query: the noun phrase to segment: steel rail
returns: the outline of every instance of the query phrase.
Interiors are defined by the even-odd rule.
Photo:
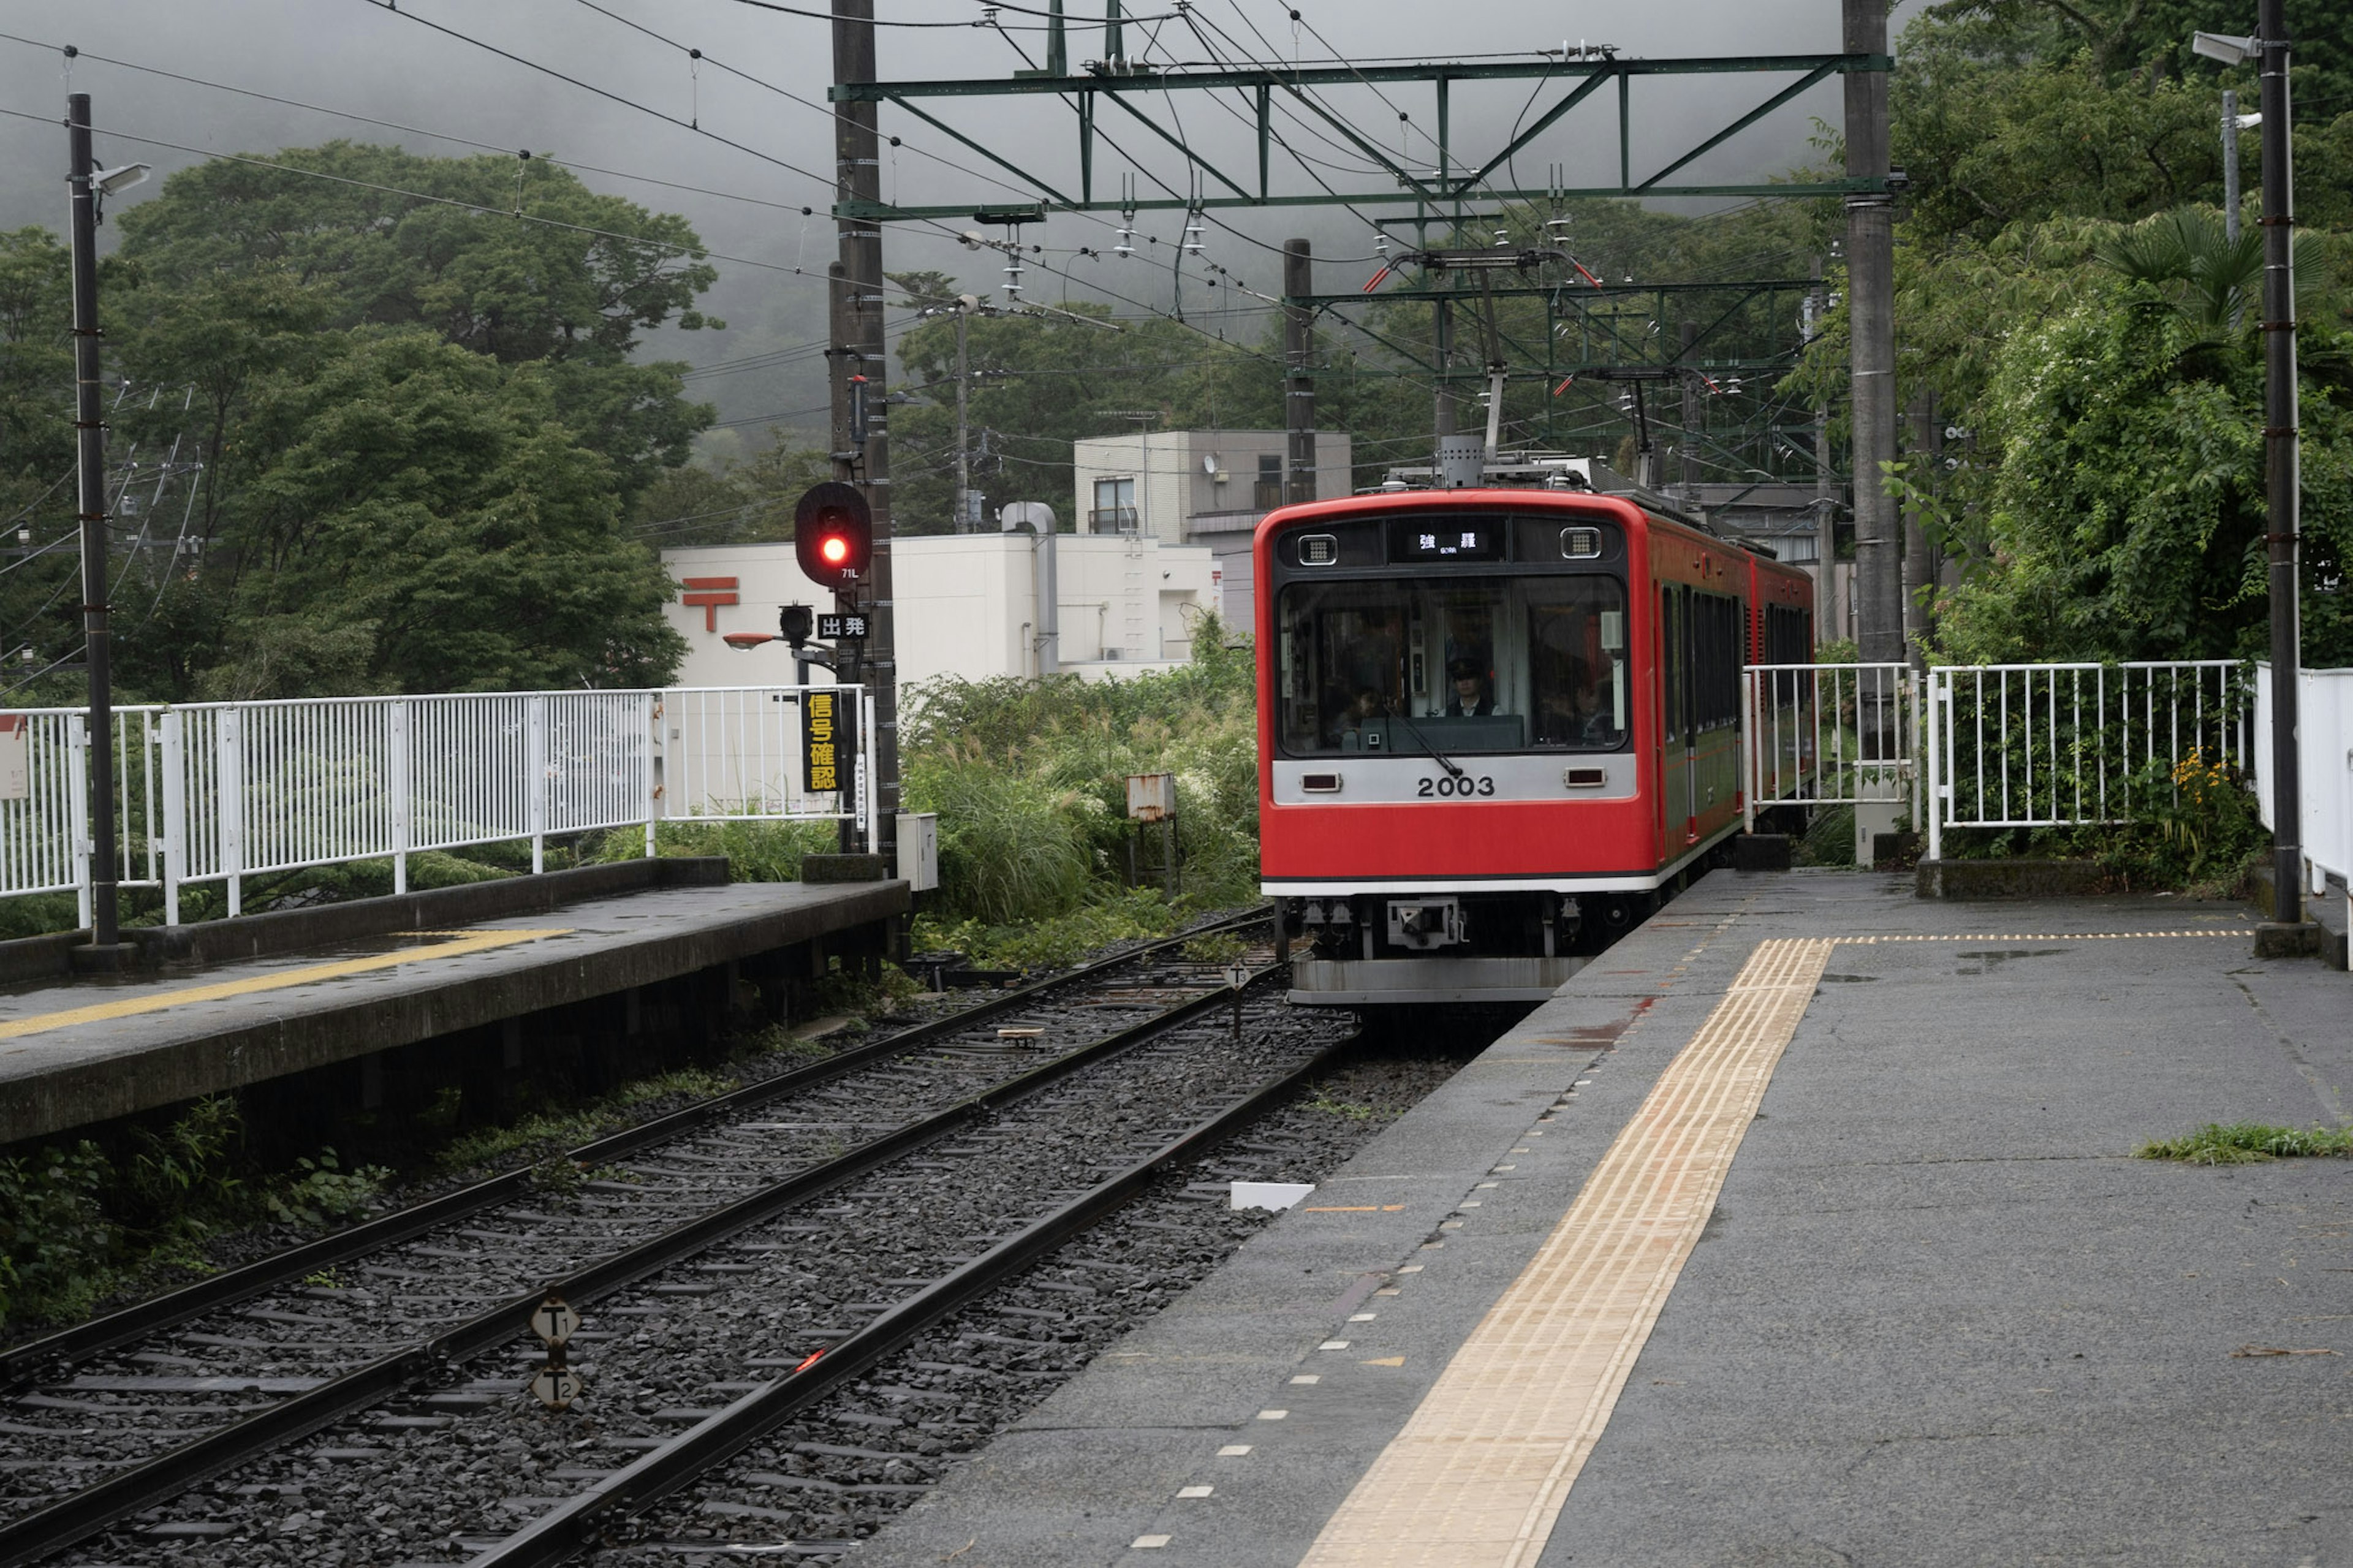
[[[238,1267],[82,1324],[0,1352],[0,1390],[17,1391],[48,1373],[327,1268],[405,1242],[447,1224],[526,1194],[537,1166],[524,1166]],[[1264,908],[1217,921],[1004,994],[951,1015],[843,1049],[826,1059],[689,1106],[569,1151],[559,1158],[593,1167],[863,1068],[1020,1008],[1050,994],[1212,933],[1264,921],[1270,914]]]
[[[667,1444],[593,1485],[499,1544],[469,1559],[468,1568],[554,1568],[586,1547],[595,1535],[666,1497],[751,1446],[846,1381],[865,1373],[937,1322],[1129,1203],[1160,1171],[1254,1119],[1327,1068],[1352,1041],[1341,1040],[1191,1129],[1150,1155],[925,1288],[787,1375],[744,1395]]]
[[[855,1148],[571,1272],[541,1283],[428,1339],[419,1340],[0,1527],[0,1568],[17,1568],[81,1541],[263,1454],[388,1398],[413,1384],[474,1358],[525,1332],[529,1310],[550,1290],[578,1306],[592,1302],[890,1161],[933,1143],[1099,1060],[1116,1055],[1229,1000],[1232,988],[1221,985]],[[1281,966],[1268,966],[1250,976],[1255,985]]]

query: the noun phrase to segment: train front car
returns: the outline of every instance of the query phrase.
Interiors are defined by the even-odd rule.
[[[1461,489],[1382,495],[1284,509],[1262,521],[1255,540],[1263,890],[1279,900],[1293,959],[1293,1001],[1335,1005],[1536,1002],[1548,995],[1739,824],[1738,669],[1748,638],[1751,566],[1740,548],[1615,496],[1520,489]]]

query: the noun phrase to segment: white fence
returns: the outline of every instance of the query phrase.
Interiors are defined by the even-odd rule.
[[[1757,811],[1779,805],[1855,805],[1910,801],[1916,821],[1921,804],[1919,685],[1907,665],[1885,664],[1754,665],[1744,668],[1744,795],[1747,824],[1752,829]]]
[[[2300,670],[2298,683],[2297,732],[2300,756],[2300,848],[2312,871],[2311,891],[2320,893],[2325,872],[2353,882],[2353,669]],[[2257,667],[2254,703],[2255,734],[2269,736],[2274,671],[2266,663]],[[2268,827],[2277,827],[2268,776],[2257,775],[2257,793],[2262,820]]]
[[[2174,799],[2174,770],[2193,757],[2245,777],[2255,773],[2249,740],[2263,730],[2244,667],[2228,660],[1933,667],[1920,677],[1900,665],[1750,666],[1745,670],[1745,794],[1748,818],[1777,805],[1860,805],[1910,800],[1931,858],[1939,858],[1946,829],[2084,826],[2129,821],[2153,788]],[[2306,698],[2342,723],[2324,757],[2353,756],[2353,672],[2345,672],[2340,696]],[[2353,858],[2344,810],[2348,785],[2341,770],[2335,777],[2335,844],[2339,858]],[[2316,756],[2314,724],[2304,727],[2306,757]],[[2312,833],[2314,786],[2307,785],[2307,833]]]
[[[2082,826],[2127,822],[2152,803],[2147,792],[2160,790],[2168,805],[2176,796],[2175,770],[2192,757],[2243,774],[2250,771],[2251,702],[2243,666],[2226,660],[2105,664],[2075,663],[1933,668],[1927,672],[1928,856],[1939,858],[1946,828]]]
[[[181,889],[193,883],[225,882],[230,914],[241,910],[243,878],[359,859],[390,859],[396,891],[406,891],[409,854],[505,840],[531,840],[534,871],[543,868],[547,837],[642,825],[649,855],[658,819],[848,820],[865,832],[872,811],[873,702],[862,686],[717,688],[448,695],[187,705],[118,710],[115,729],[118,877],[122,886],[160,888],[168,921],[178,923]],[[0,799],[0,895],[76,890],[90,920],[88,740],[82,709],[24,712],[24,794]],[[800,707],[809,693],[830,694],[842,709],[833,758],[839,788],[809,792]]]

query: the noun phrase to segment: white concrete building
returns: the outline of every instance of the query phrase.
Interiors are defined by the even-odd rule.
[[[1132,534],[1170,544],[1205,545],[1212,553],[1219,574],[1219,611],[1230,628],[1250,628],[1251,541],[1258,520],[1282,501],[1288,437],[1282,430],[1137,431],[1078,440],[1073,448],[1078,529],[1082,535]],[[1314,496],[1319,500],[1345,497],[1353,491],[1351,441],[1345,433],[1318,432]]]
[[[1038,595],[1039,538],[1023,533],[900,537],[892,542],[897,658],[902,687],[945,674],[974,679],[1039,674],[1041,664],[1096,679],[1173,668],[1190,659],[1193,624],[1216,600],[1215,567],[1208,549],[1169,544],[1138,535],[1058,535],[1059,659],[1043,643]],[[721,640],[726,632],[776,630],[778,606],[796,601],[829,613],[834,596],[801,575],[790,542],[672,548],[662,552],[663,563],[681,591],[664,614],[689,645],[677,681],[683,686],[727,686],[791,679],[789,655],[777,644],[739,653]]]

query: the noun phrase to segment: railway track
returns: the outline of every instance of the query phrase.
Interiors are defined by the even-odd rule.
[[[1009,1106],[1051,1100],[1065,1079],[1162,1055],[1153,1042],[1229,995],[1222,973],[1170,962],[1168,952],[1181,938],[1005,997],[574,1152],[593,1173],[568,1194],[534,1191],[518,1172],[18,1351],[1,1363],[16,1391],[0,1415],[9,1494],[0,1500],[0,1563],[30,1563],[153,1510],[198,1484],[361,1414],[381,1430],[420,1433],[514,1399],[516,1379],[445,1388],[449,1370],[512,1340],[549,1283],[582,1306],[635,1288],[657,1304],[715,1294],[757,1268],[737,1257],[713,1260],[712,1250],[888,1164],[937,1149],[930,1165],[948,1170],[998,1145],[983,1125]],[[841,1322],[803,1325],[820,1342],[867,1333],[886,1302],[839,1303]],[[204,1521],[148,1521],[183,1548],[207,1539]]]

